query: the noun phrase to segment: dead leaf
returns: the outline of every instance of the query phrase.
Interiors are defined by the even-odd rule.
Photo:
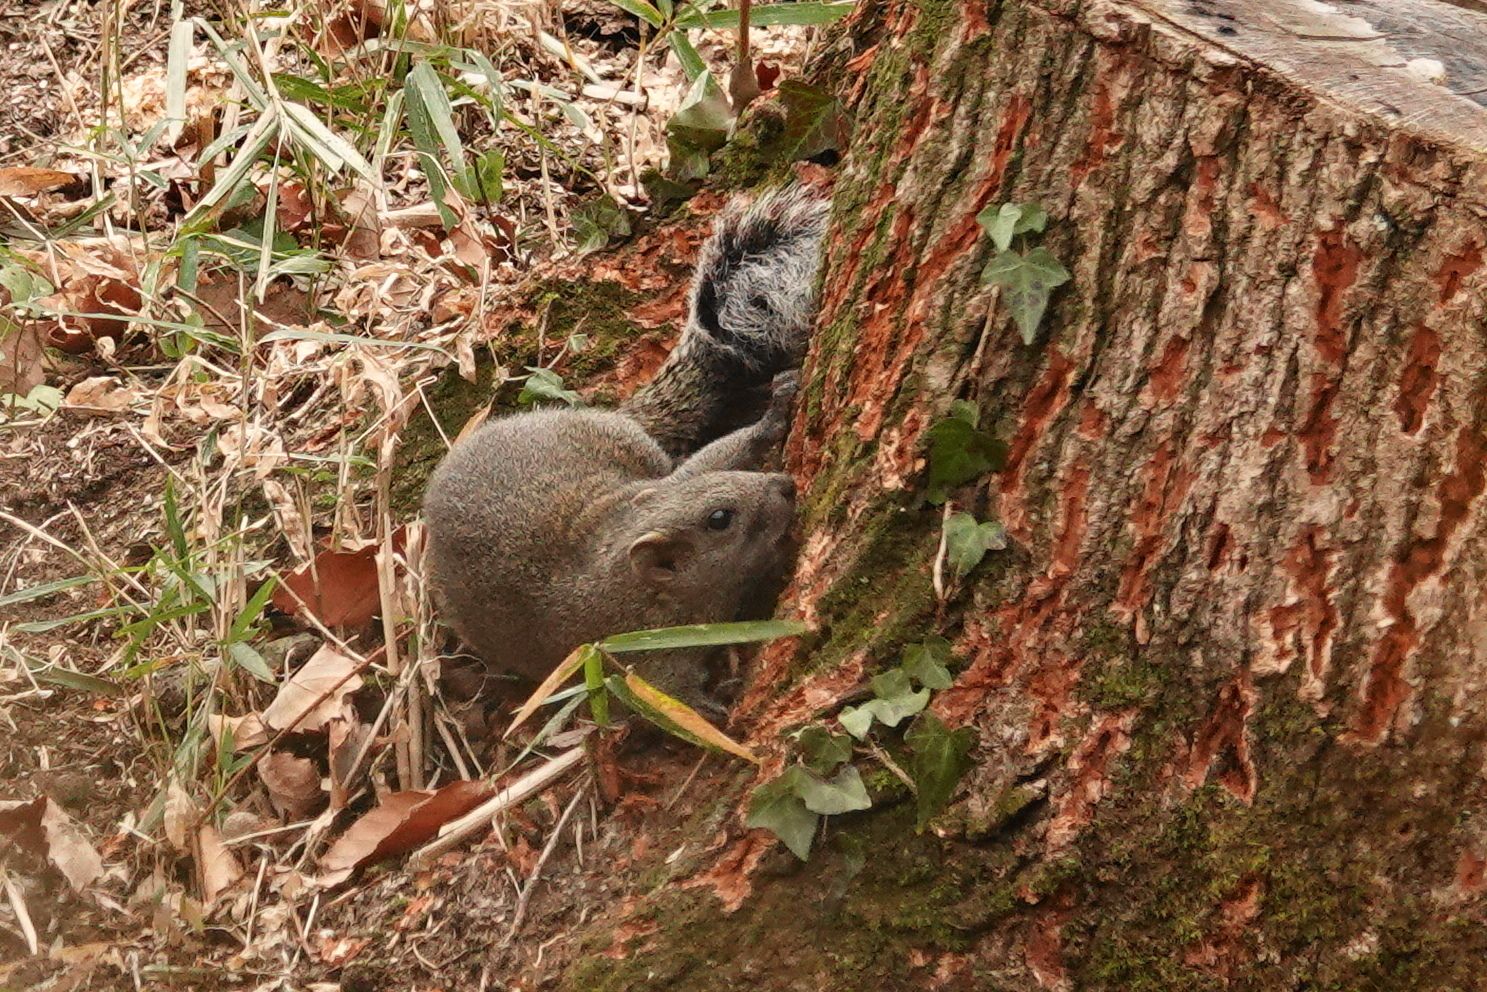
[[[458,433],[453,443],[457,444],[483,425],[488,418],[492,408],[487,405],[480,408],[467,420]]]
[[[74,891],[81,892],[103,873],[102,859],[77,824],[63,809],[48,797],[42,796],[30,801],[0,801],[0,840],[6,840],[46,860],[64,876]]]
[[[201,815],[194,801],[178,781],[172,780],[167,789],[163,810],[163,827],[167,840],[177,852],[186,853],[189,849],[188,845]]]
[[[260,760],[257,765],[258,774],[268,791],[270,801],[285,820],[298,820],[310,815],[323,803],[324,797],[320,773],[311,759],[300,757],[285,751],[274,751]]]
[[[268,740],[268,734],[259,714],[250,714],[239,716],[231,716],[211,714],[207,718],[209,730],[218,749],[222,748],[227,734],[231,732],[233,752],[239,752],[265,744]]]
[[[310,557],[313,544],[311,537],[311,525],[299,503],[284,485],[276,479],[266,478],[261,480],[262,490],[274,516],[275,522],[296,558],[302,559]]]
[[[352,824],[322,857],[320,864],[323,872],[320,883],[332,886],[343,880],[359,867],[408,851],[434,837],[444,824],[466,813],[492,794],[492,786],[484,780],[456,780],[435,791],[412,790],[390,794],[379,805]]]
[[[281,687],[274,700],[262,713],[263,723],[276,730],[312,733],[323,729],[326,723],[340,714],[343,700],[362,686],[358,663],[329,644],[325,644]]]
[[[504,741],[524,722],[565,682],[581,669],[589,655],[595,650],[591,645],[582,645],[571,652],[543,681],[531,694],[514,715],[510,725],[502,736]]]
[[[305,186],[299,183],[281,183],[278,191],[277,204],[277,225],[281,230],[293,232],[308,226],[313,217],[313,204]]]
[[[200,885],[204,903],[208,906],[214,903],[220,894],[243,876],[243,870],[235,856],[225,845],[216,828],[209,824],[203,824],[198,834],[196,862],[200,878]]]
[[[342,809],[350,798],[348,786],[353,764],[371,734],[371,727],[358,719],[355,708],[348,704],[344,705],[341,717],[330,721],[328,725],[331,792],[331,804],[333,809]]]
[[[10,167],[0,169],[0,196],[23,197],[59,189],[79,183],[82,179],[74,174],[51,169],[31,167]]]
[[[195,295],[206,328],[233,338],[240,338],[246,328],[249,339],[256,339],[260,334],[280,325],[303,327],[311,323],[312,308],[308,293],[291,283],[280,279],[273,283],[261,304],[252,302],[244,309],[240,283],[234,279],[205,280],[199,285]],[[263,329],[262,324],[272,325]]]
[[[342,202],[342,208],[349,225],[343,243],[344,252],[347,257],[363,260],[372,260],[381,257],[382,224],[377,207],[375,192],[364,182],[360,182],[347,194]]]
[[[337,937],[328,934],[320,939],[317,949],[317,954],[322,964],[334,968],[342,967],[357,956],[370,942],[370,938]]]
[[[36,386],[45,382],[44,361],[45,331],[42,324],[35,322],[7,326],[7,322],[0,318],[0,395],[13,394],[25,397]]]
[[[63,407],[105,411],[123,411],[139,396],[136,390],[122,383],[115,376],[94,376],[82,380],[69,389],[62,402]]]
[[[506,852],[508,858],[521,876],[530,876],[535,867],[540,854],[527,840],[524,836],[519,835]]]
[[[274,605],[285,612],[302,613],[306,610],[327,626],[349,629],[359,628],[370,622],[380,607],[377,567],[375,562],[376,544],[352,551],[326,550],[318,555],[312,565],[306,565],[287,576],[272,598]],[[392,534],[395,552],[402,552],[405,537],[404,528],[400,528]]]

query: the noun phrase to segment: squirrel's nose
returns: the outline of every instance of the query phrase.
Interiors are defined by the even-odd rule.
[[[793,477],[787,474],[777,474],[774,478],[774,489],[788,501],[794,502],[796,494],[796,485]]]

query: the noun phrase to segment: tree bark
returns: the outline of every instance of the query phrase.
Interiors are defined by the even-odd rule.
[[[661,927],[585,974],[624,988],[1477,989],[1487,942],[1487,702],[1487,344],[1482,259],[1487,240],[1487,14],[1427,0],[1348,3],[1349,16],[1298,0],[1228,4],[1174,0],[1014,0],[992,3],[861,2],[825,57],[855,126],[836,187],[822,315],[789,457],[802,487],[809,536],[790,600],[821,632],[801,650],[766,651],[737,719],[757,744],[835,708],[910,642],[937,631],[952,638],[962,669],[933,705],[946,722],[976,729],[976,766],[934,831],[919,835],[902,805],[835,821],[812,861],[799,869],[769,836],[730,821],[718,852],[653,908]],[[954,494],[957,508],[1002,520],[1012,541],[943,602],[931,586],[941,515],[922,500],[926,434],[955,397],[972,400],[1010,450],[1004,470]],[[979,274],[994,251],[974,219],[984,206],[1039,201],[1052,216],[1042,241],[1073,273],[1028,348]]]

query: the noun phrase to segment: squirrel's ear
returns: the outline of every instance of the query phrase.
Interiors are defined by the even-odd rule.
[[[686,539],[658,531],[651,531],[636,539],[629,549],[629,556],[632,569],[641,580],[652,585],[663,586],[675,580],[682,558],[690,548]]]

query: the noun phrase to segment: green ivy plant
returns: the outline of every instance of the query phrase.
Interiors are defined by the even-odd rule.
[[[1004,466],[1008,451],[1006,443],[978,429],[979,411],[975,404],[965,400],[957,400],[952,403],[949,415],[926,431],[929,442],[929,462],[926,499],[932,506],[946,503],[951,490]]]
[[[1006,203],[996,207],[988,206],[977,215],[977,220],[997,249],[997,253],[981,272],[981,283],[1002,286],[1003,296],[1025,344],[1032,345],[1053,290],[1070,279],[1069,271],[1044,247],[1027,247],[1030,236],[1044,232],[1048,218],[1046,210],[1039,204]]]
[[[949,688],[953,681],[949,668],[952,647],[943,637],[932,637],[904,648],[899,666],[875,677],[871,683],[874,698],[862,704],[845,708],[835,718],[843,734],[822,723],[811,723],[791,734],[797,758],[781,775],[753,790],[746,825],[771,831],[801,860],[808,860],[822,817],[868,809],[873,805],[858,768],[851,762],[860,749],[899,775],[906,774],[886,753],[878,739],[882,728],[895,728],[913,716],[903,738],[909,757],[907,774],[916,794],[918,829],[923,830],[949,801],[958,782],[968,768],[975,735],[971,728],[950,729],[927,708],[934,691]]]

